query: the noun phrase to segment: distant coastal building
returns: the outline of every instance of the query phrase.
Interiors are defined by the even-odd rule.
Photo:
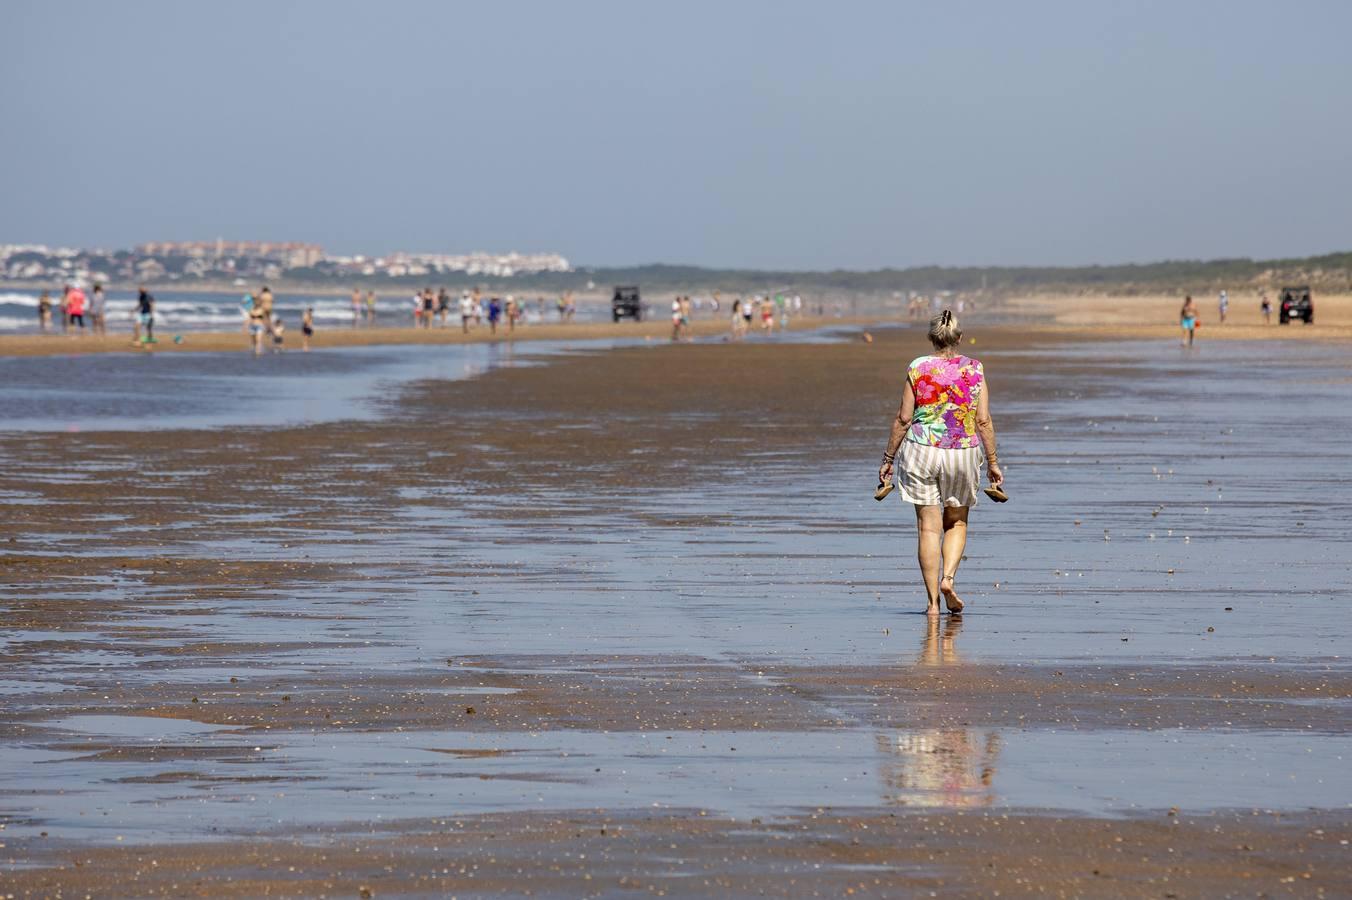
[[[575,271],[568,259],[558,253],[493,253],[481,250],[463,254],[395,252],[383,255],[329,256],[316,244],[296,242],[230,241],[219,238],[208,241],[153,241],[140,244],[131,251],[96,249],[89,250],[33,244],[0,244],[0,278],[21,281],[204,281],[215,279],[255,278],[274,281],[294,273],[298,277],[315,281],[378,277],[426,280],[441,277],[480,278],[506,278]]]
[[[142,243],[135,248],[136,254],[147,257],[177,257],[210,260],[230,259],[263,261],[275,263],[283,268],[308,268],[314,266],[324,259],[323,249],[319,245],[296,242],[229,241],[219,238],[213,241],[171,241]]]

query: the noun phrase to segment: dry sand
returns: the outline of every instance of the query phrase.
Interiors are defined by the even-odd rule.
[[[1072,297],[1064,295],[1032,294],[1018,296],[1005,301],[1002,308],[1011,315],[1053,325],[1065,333],[1091,337],[1112,338],[1179,339],[1178,319],[1183,298],[1163,295],[1116,296],[1112,295]],[[1197,295],[1194,299],[1200,311],[1196,340],[1325,340],[1344,341],[1352,339],[1352,294],[1315,294],[1315,324],[1307,327],[1302,321],[1280,326],[1275,308],[1278,292],[1270,291],[1269,296],[1275,306],[1270,324],[1265,324],[1261,314],[1259,295],[1255,292],[1231,293],[1226,323],[1219,323],[1218,295]]]

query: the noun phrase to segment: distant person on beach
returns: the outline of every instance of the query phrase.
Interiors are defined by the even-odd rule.
[[[70,329],[70,320],[69,301],[71,290],[71,285],[64,285],[59,305],[63,320],[63,334],[68,334]]]
[[[1229,303],[1228,295],[1226,290],[1221,290],[1218,297],[1219,323],[1224,324],[1227,315]]]
[[[736,341],[741,340],[744,333],[745,328],[742,316],[742,299],[739,297],[734,299],[731,310],[731,340]]]
[[[285,327],[282,318],[279,316],[274,318],[271,324],[272,344],[274,353],[281,353],[284,349],[284,337]]]
[[[93,288],[90,308],[91,326],[95,334],[106,335],[106,295],[101,284],[95,284]]]
[[[139,289],[136,311],[136,322],[135,336],[138,343],[145,344],[155,342],[153,331],[155,318],[154,314],[155,302],[153,297],[143,285]]]
[[[1260,310],[1264,320],[1264,323],[1270,325],[1271,321],[1272,303],[1265,290],[1260,293]]]
[[[462,326],[462,333],[469,334],[469,322],[474,318],[477,307],[468,291],[462,291],[459,303],[459,309]]]
[[[255,356],[262,355],[264,334],[267,329],[267,321],[264,310],[257,297],[251,296],[247,298],[250,302],[247,310],[248,314],[248,330],[253,350]]]
[[[450,305],[450,296],[444,287],[439,290],[437,299],[438,301],[437,311],[440,322],[440,327],[444,328],[446,324],[446,319],[449,313]]]
[[[879,481],[888,485],[897,474],[895,464],[899,450],[901,458],[898,486],[903,500],[914,505],[918,532],[918,559],[927,594],[927,616],[939,616],[941,597],[951,614],[960,614],[965,606],[954,590],[954,580],[965,549],[969,508],[976,506],[983,460],[991,487],[999,487],[1004,480],[998,461],[988,388],[981,362],[959,353],[962,335],[957,317],[947,308],[931,320],[928,334],[934,353],[916,358],[909,364],[900,407],[894,419],[878,473]]]
[[[270,325],[273,319],[273,315],[274,297],[269,287],[264,285],[256,298],[256,303],[260,305],[263,313],[265,323]]]
[[[352,316],[352,328],[357,328],[364,314],[364,307],[362,295],[359,289],[354,288],[351,297],[350,301]]]
[[[82,335],[85,327],[85,314],[86,296],[81,288],[74,286],[69,289],[67,300],[67,311],[71,327],[78,326]]]
[[[681,298],[677,296],[673,298],[671,306],[671,318],[672,324],[671,341],[676,342],[680,340],[682,324],[682,317]]]
[[[487,316],[489,323],[491,333],[496,334],[497,325],[502,313],[502,308],[501,303],[498,297],[494,296],[489,299]]]
[[[52,311],[52,302],[50,296],[49,291],[43,290],[40,295],[37,308],[40,331],[46,333],[51,330]]]
[[[1180,324],[1182,332],[1181,346],[1193,346],[1195,334],[1198,323],[1198,314],[1197,307],[1191,295],[1186,296],[1180,312]]]
[[[250,329],[252,314],[255,304],[255,299],[253,293],[246,293],[241,299],[239,304],[243,320],[243,330],[246,335],[250,334]]]
[[[365,298],[367,326],[373,326],[376,320],[376,311],[377,299],[374,291],[368,290]]]
[[[302,348],[303,352],[309,352],[311,339],[314,333],[314,328],[313,307],[306,307],[302,315],[301,321],[302,339]]]
[[[431,288],[428,287],[424,289],[422,297],[423,309],[423,326],[426,330],[431,328],[436,311],[436,297]]]

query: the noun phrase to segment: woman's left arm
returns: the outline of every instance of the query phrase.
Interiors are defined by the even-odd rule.
[[[887,483],[892,477],[896,454],[910,426],[914,414],[915,404],[915,396],[909,378],[904,386],[901,404],[898,412],[891,425],[891,431],[879,471],[879,482]]]

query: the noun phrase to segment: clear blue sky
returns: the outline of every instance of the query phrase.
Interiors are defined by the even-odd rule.
[[[196,2],[0,0],[0,241],[124,247],[147,239],[261,238],[317,241],[333,252],[552,248],[583,264],[674,262],[736,267],[865,268],[922,264],[1070,264],[1199,257],[1304,255],[1352,246],[1352,2],[698,2]]]

